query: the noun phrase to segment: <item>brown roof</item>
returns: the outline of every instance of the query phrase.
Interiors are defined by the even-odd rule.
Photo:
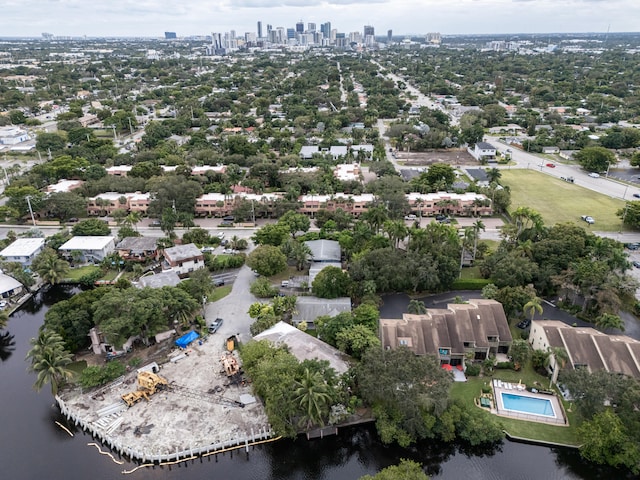
[[[446,309],[428,309],[426,314],[420,315],[404,314],[402,319],[380,319],[380,333],[383,347],[395,348],[402,344],[406,345],[417,355],[436,354],[439,348],[450,348],[452,354],[465,354],[464,342],[469,342],[480,348],[489,347],[488,337],[497,337],[501,343],[513,341],[508,324],[501,304],[493,300],[471,299],[468,304],[449,304]]]
[[[608,335],[592,328],[573,327],[562,322],[553,320],[533,321],[543,327],[550,346],[565,348],[570,358],[570,363],[566,367],[587,366],[592,371],[601,370],[628,375],[640,379],[640,341],[624,335]]]

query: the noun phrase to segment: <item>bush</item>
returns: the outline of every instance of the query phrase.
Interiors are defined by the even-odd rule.
[[[212,258],[207,265],[208,269],[212,272],[227,269],[240,268],[245,262],[246,258],[244,254],[236,254],[234,255],[218,255]]]
[[[468,365],[465,372],[467,376],[477,376],[479,375],[481,370],[481,366],[477,364],[470,364],[472,365]]]
[[[83,388],[88,388],[103,385],[117,378],[125,373],[126,367],[120,362],[116,360],[108,363],[105,367],[97,366],[90,366],[83,370],[79,382]]]
[[[84,275],[78,279],[79,284],[83,286],[88,287],[93,286],[97,280],[98,280],[103,276],[103,272],[100,270],[96,270]]]
[[[495,367],[497,369],[508,369],[515,370],[515,364],[512,362],[498,362]]]
[[[481,290],[487,285],[491,284],[493,282],[489,279],[456,279],[453,283],[451,290]]]
[[[250,292],[255,296],[259,298],[271,298],[277,295],[279,291],[278,288],[273,286],[268,279],[264,277],[260,277],[253,282],[250,287]]]
[[[492,388],[489,386],[483,386],[481,391],[482,391],[483,394],[490,394],[492,392]]]

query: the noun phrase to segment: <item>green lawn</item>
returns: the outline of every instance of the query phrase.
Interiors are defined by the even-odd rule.
[[[574,184],[557,179],[533,170],[502,170],[501,184],[511,188],[511,212],[521,206],[528,206],[541,214],[546,225],[551,226],[557,223],[573,222],[586,228],[601,231],[618,231],[621,226],[621,220],[616,216],[616,212],[625,206],[625,202],[592,191]],[[591,215],[595,220],[595,224],[590,226],[580,219],[581,215]]]
[[[214,302],[219,300],[225,297],[230,293],[232,289],[232,285],[226,285],[224,286],[216,287],[213,293],[208,297],[208,301],[210,302]]]
[[[557,426],[496,416],[483,409],[486,415],[490,416],[492,420],[501,424],[504,430],[513,436],[529,439],[571,445],[578,445],[577,432],[577,420],[574,411],[567,413],[569,420],[569,426]],[[479,408],[474,405],[474,399],[480,396],[481,390],[484,385],[489,385],[494,378],[513,383],[523,382],[531,386],[535,380],[544,385],[548,386],[548,379],[535,373],[532,369],[528,368],[518,372],[510,370],[495,370],[492,377],[468,377],[468,382],[454,382],[451,391],[451,398],[461,400],[470,408]],[[569,405],[563,402],[566,412]]]
[[[479,267],[475,266],[473,267],[464,267],[462,270],[460,279],[480,279],[482,278]]]
[[[79,281],[79,279],[85,275],[93,273],[95,271],[99,271],[101,267],[93,265],[86,265],[86,266],[70,269],[66,277],[66,280],[73,281]]]

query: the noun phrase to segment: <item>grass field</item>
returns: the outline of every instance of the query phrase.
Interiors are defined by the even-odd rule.
[[[219,300],[225,297],[230,293],[232,289],[232,285],[225,285],[227,286],[222,286],[215,288],[214,292],[208,297],[208,301],[210,302],[214,302]]]
[[[100,270],[100,266],[90,265],[85,266],[71,269],[70,269],[67,275],[66,279],[70,281],[77,281],[84,276]]]
[[[502,170],[501,184],[511,188],[511,203],[510,212],[521,206],[530,207],[541,214],[546,225],[551,226],[557,223],[572,222],[589,229],[600,231],[618,231],[621,226],[621,219],[616,216],[616,212],[625,206],[624,202],[592,191],[574,184],[566,182],[532,170]],[[591,215],[595,220],[595,224],[590,226],[579,218],[583,215]]]

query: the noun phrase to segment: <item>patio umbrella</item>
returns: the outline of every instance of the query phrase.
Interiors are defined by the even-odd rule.
[[[454,368],[449,364],[442,364],[441,367],[446,370],[449,371],[450,371]]]

